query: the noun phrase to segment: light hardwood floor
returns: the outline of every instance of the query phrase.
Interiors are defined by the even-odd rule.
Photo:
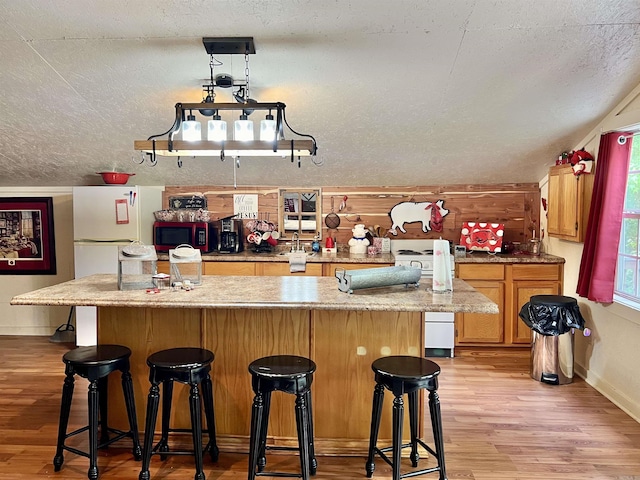
[[[439,392],[442,406],[446,461],[449,479],[502,480],[640,479],[640,425],[579,378],[569,385],[551,386],[532,380],[529,375],[528,349],[460,349],[455,359],[434,359],[442,368]],[[63,344],[50,343],[46,337],[0,336],[0,480],[54,478],[67,480],[86,478],[88,459],[66,452],[62,470],[55,474],[52,463],[54,453],[64,368],[61,357],[71,346]],[[133,460],[128,443],[99,451],[100,478],[134,480],[138,478],[140,463]],[[317,479],[365,479],[364,457],[319,457]],[[205,472],[208,480],[246,478],[247,455],[222,453],[216,465],[205,456]],[[192,457],[171,457],[165,462],[154,456],[151,463],[151,479],[184,480],[194,478]],[[80,427],[86,423],[86,380],[77,379],[70,427]],[[297,457],[273,454],[268,460],[270,467],[297,472]],[[378,459],[373,479],[391,479],[389,467]],[[74,445],[86,447],[86,438],[78,438]],[[438,478],[436,473],[417,478]]]

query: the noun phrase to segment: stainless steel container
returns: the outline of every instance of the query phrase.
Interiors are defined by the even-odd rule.
[[[531,363],[531,377],[536,380],[546,383],[557,385],[568,384],[572,382],[574,371],[574,334],[571,330],[563,334],[555,336],[553,335],[544,335],[532,330]]]

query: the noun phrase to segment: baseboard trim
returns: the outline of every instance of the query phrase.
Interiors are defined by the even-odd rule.
[[[606,381],[593,372],[585,370],[583,366],[576,363],[574,366],[576,374],[582,378],[590,385],[617,406],[639,423],[640,423],[640,404],[621,392]]]
[[[56,327],[44,325],[42,326],[21,327],[9,326],[0,326],[0,336],[40,336],[47,337],[52,335],[55,331]]]

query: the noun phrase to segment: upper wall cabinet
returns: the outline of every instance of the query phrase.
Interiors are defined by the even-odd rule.
[[[583,242],[586,230],[594,182],[595,173],[575,176],[570,164],[552,166],[549,171],[548,196],[548,217],[547,228],[550,236],[573,242]]]
[[[281,238],[286,239],[291,239],[293,234],[297,233],[300,239],[313,239],[321,230],[321,193],[320,189],[279,189],[278,212],[279,230]]]

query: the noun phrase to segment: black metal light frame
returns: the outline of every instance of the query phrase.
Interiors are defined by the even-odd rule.
[[[225,155],[238,156],[274,156],[290,154],[292,163],[297,155],[300,167],[299,156],[304,155],[316,156],[317,146],[314,136],[297,132],[290,127],[286,119],[285,104],[280,102],[267,103],[251,101],[247,97],[244,103],[218,103],[208,100],[213,97],[209,96],[200,103],[176,103],[175,108],[175,120],[170,129],[163,133],[151,136],[145,141],[134,141],[134,149],[146,152],[150,158],[151,164],[157,164],[157,155],[170,156],[206,156],[219,155],[224,161]],[[233,110],[248,114],[256,110],[275,111],[276,131],[273,141],[254,140],[250,141],[216,141],[202,140],[195,142],[173,139],[174,133],[179,132],[188,112],[197,111],[206,116],[217,115],[219,110]],[[208,54],[255,54],[255,48],[252,37],[207,37],[202,40]],[[296,139],[286,140],[284,134],[284,125],[294,134],[309,140]],[[158,139],[167,135],[166,141]],[[204,87],[213,89],[213,85]]]

